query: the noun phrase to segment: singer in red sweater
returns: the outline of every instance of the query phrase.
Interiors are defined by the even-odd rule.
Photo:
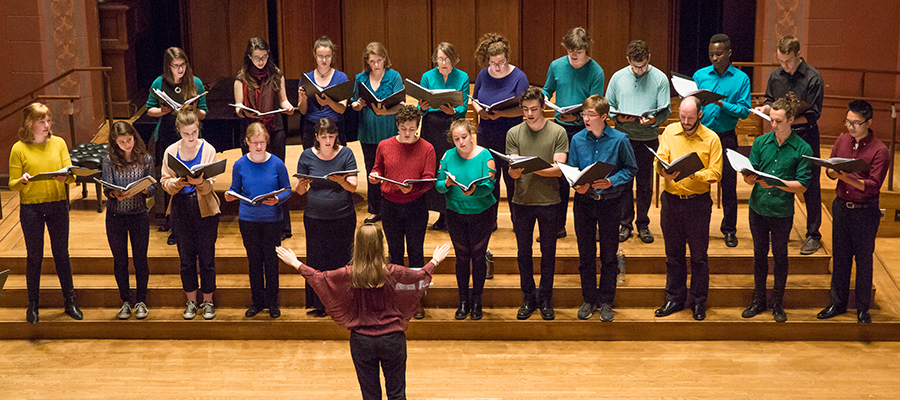
[[[377,147],[375,163],[368,179],[373,184],[380,184],[384,201],[382,205],[382,224],[388,247],[390,264],[404,265],[404,241],[410,268],[419,268],[425,265],[423,245],[428,221],[428,211],[426,199],[423,195],[434,186],[435,172],[435,153],[432,145],[426,141],[419,138],[416,133],[421,117],[419,111],[413,106],[402,106],[396,115],[398,135],[381,141]],[[401,183],[410,180],[426,180],[404,185],[380,179],[384,178]],[[416,314],[416,318],[424,318],[424,310],[420,309]]]

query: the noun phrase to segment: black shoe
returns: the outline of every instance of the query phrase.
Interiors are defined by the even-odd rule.
[[[847,309],[838,306],[834,304],[831,304],[816,315],[818,319],[829,319],[847,312]]]
[[[803,255],[808,255],[816,253],[822,246],[821,241],[810,237],[807,237],[804,244],[801,248],[800,253]]]
[[[524,320],[529,318],[537,308],[537,305],[535,301],[527,301],[527,299],[519,309],[516,316],[520,320]]]
[[[577,312],[577,317],[582,320],[587,320],[591,318],[596,309],[596,305],[592,303],[584,302]]]
[[[447,231],[447,227],[445,219],[443,214],[441,214],[434,224],[432,226],[432,230],[441,231]]]
[[[177,238],[174,233],[175,232],[171,232],[167,239],[167,245],[176,245],[177,243]]]
[[[460,301],[459,307],[458,308],[455,313],[455,319],[458,320],[462,320],[466,319],[469,313],[469,306],[467,302],[468,301]]]
[[[765,311],[766,311],[766,306],[764,301],[757,301],[755,300],[742,312],[741,316],[744,318],[751,318]]]
[[[619,242],[624,242],[629,238],[631,237],[632,231],[632,227],[620,226],[618,238]]]
[[[614,317],[614,313],[612,307],[608,304],[600,304],[600,320],[604,322],[609,322],[613,321]]]
[[[280,241],[283,241],[292,237],[292,233],[284,232],[281,235]]]
[[[414,318],[418,320],[426,318],[425,317],[425,310],[421,302],[420,302],[417,307],[417,308],[413,317]]]
[[[863,324],[869,324],[871,323],[871,319],[870,314],[868,310],[861,310],[863,311],[858,311],[858,323]]]
[[[255,316],[263,310],[265,308],[256,305],[252,305],[246,310],[245,315],[245,317],[250,318]]]
[[[684,304],[682,303],[670,302],[666,302],[663,306],[655,311],[655,317],[665,317],[670,315],[673,313],[678,312],[684,310]]]
[[[702,304],[697,304],[692,307],[692,315],[695,320],[700,321],[704,320],[706,317],[705,306]]]
[[[478,320],[482,319],[483,315],[482,306],[480,299],[476,300],[473,300],[472,302],[470,315],[472,320]]]
[[[727,233],[729,234],[725,234],[725,236],[724,240],[727,247],[736,247],[738,244],[738,239],[737,239],[735,234],[733,233]]]
[[[65,299],[65,307],[64,312],[72,318],[76,320],[83,320],[83,314],[76,304],[75,301],[75,297],[74,295]]]
[[[555,319],[555,313],[550,300],[544,300],[541,305],[540,312],[542,319],[547,320],[551,320]]]
[[[26,319],[28,323],[33,324],[37,324],[39,321],[39,307],[37,302],[33,302],[29,301],[28,306],[26,312]]]
[[[274,318],[279,318],[281,315],[280,309],[277,305],[273,307],[269,307],[268,310],[270,317],[271,318],[276,319]],[[321,312],[324,314],[324,311]]]
[[[319,318],[323,318],[327,316],[327,313],[322,309],[313,309],[309,311],[308,310],[307,315],[310,315]]]
[[[773,310],[772,312],[774,320],[779,323],[787,322],[787,316],[784,310],[782,302],[775,302],[773,305]]]
[[[374,214],[374,216],[370,218],[366,218],[364,219],[364,223],[373,223],[381,220],[382,219],[380,214]]]
[[[649,228],[640,228],[642,229],[638,229],[638,235],[641,241],[645,243],[651,243],[654,241],[654,237],[652,233],[650,232]]]

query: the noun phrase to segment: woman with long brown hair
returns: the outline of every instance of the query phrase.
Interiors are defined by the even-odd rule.
[[[162,158],[166,149],[181,138],[175,128],[175,111],[152,90],[155,89],[163,92],[176,102],[182,103],[206,92],[201,80],[194,75],[186,53],[179,47],[170,47],[164,52],[163,69],[162,73],[151,85],[151,92],[146,103],[147,114],[159,119],[152,138],[155,143],[154,149],[155,165],[162,165]],[[206,116],[208,109],[205,96],[201,96],[189,106],[199,120],[203,120]],[[176,245],[176,234],[173,229],[166,243],[170,245]],[[167,207],[170,197],[164,193],[162,204],[163,208]],[[167,221],[165,230],[172,229]]]
[[[435,268],[445,259],[451,247],[449,242],[434,249],[433,259],[422,268],[414,270],[385,262],[384,236],[378,225],[366,223],[357,230],[351,265],[331,271],[320,271],[300,262],[292,250],[277,247],[279,258],[299,271],[320,296],[328,313],[336,323],[351,331],[350,349],[362,393],[364,399],[382,399],[378,365],[384,374],[387,397],[391,399],[405,399],[406,343],[405,330],[431,279]]]
[[[283,114],[292,115],[295,109],[287,99],[283,72],[276,66],[275,60],[270,57],[269,45],[263,40],[257,37],[253,37],[249,40],[244,52],[243,67],[237,74],[234,84],[234,96],[235,104],[241,104],[263,113],[280,109],[284,109]],[[285,158],[285,130],[284,123],[281,113],[271,114],[261,117],[250,111],[235,107],[235,111],[238,116],[243,118],[243,131],[253,122],[262,122],[269,135],[267,150],[284,162]],[[281,205],[283,216],[282,239],[292,237],[288,202]],[[243,154],[249,152],[247,145],[243,142],[242,146]]]
[[[39,173],[56,171],[72,165],[65,141],[51,132],[51,113],[48,107],[40,103],[32,103],[23,110],[23,119],[18,131],[19,141],[12,146],[9,161],[9,189],[20,192],[20,221],[27,253],[26,270],[26,280],[28,296],[26,319],[31,325],[39,322],[39,297],[44,244],[44,230],[45,224],[49,234],[56,271],[65,300],[65,313],[77,320],[83,319],[83,314],[75,303],[72,272],[68,251],[69,221],[66,186],[74,181],[74,175],[57,176],[46,180],[33,180]]]
[[[117,315],[119,319],[128,319],[132,314],[132,304],[134,304],[133,313],[137,319],[146,318],[148,314],[146,300],[149,272],[147,253],[149,240],[149,223],[146,199],[152,197],[155,191],[155,186],[151,186],[140,193],[126,198],[120,190],[104,189],[107,199],[106,232],[113,258],[114,274],[123,303]],[[131,124],[124,121],[118,121],[113,124],[108,140],[108,154],[102,161],[102,178],[106,182],[125,187],[134,182],[154,174],[154,165],[152,157],[147,153],[144,143]],[[135,299],[131,295],[128,266],[128,241],[130,235],[132,255],[135,270],[136,290]]]

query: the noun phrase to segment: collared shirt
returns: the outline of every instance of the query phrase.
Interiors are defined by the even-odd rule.
[[[788,181],[797,180],[802,186],[807,187],[811,177],[810,162],[802,156],[812,156],[811,147],[795,133],[791,134],[780,146],[774,131],[758,137],[754,140],[749,159],[755,169]],[[753,187],[749,201],[750,208],[759,215],[782,218],[794,216],[794,194],[775,187],[764,188],[757,182]]]
[[[665,178],[665,191],[675,195],[685,195],[700,194],[708,192],[711,184],[720,180],[723,166],[722,146],[717,134],[708,128],[700,124],[693,135],[685,136],[681,122],[668,125],[660,137],[658,154],[665,162],[670,162],[693,152],[697,153],[705,168],[696,172],[690,177],[684,178],[677,182]],[[654,159],[655,167],[659,172],[661,165]]]
[[[616,129],[626,133],[631,140],[646,141],[657,139],[659,135],[658,128],[670,115],[670,83],[666,74],[651,65],[648,72],[636,77],[628,66],[616,72],[611,78],[607,88],[607,99],[611,108],[631,113],[641,113],[648,110],[665,107],[662,111],[656,114],[656,121],[649,125],[641,125],[639,121],[631,122],[619,122],[616,117]]]
[[[723,75],[719,75],[714,66],[710,65],[695,72],[693,78],[699,89],[706,89],[718,94],[726,96],[722,101],[723,107],[713,104],[707,104],[702,108],[703,114],[701,121],[703,125],[718,133],[734,130],[739,119],[746,119],[749,115],[751,86],[749,78],[745,73],[730,64]]]
[[[788,74],[782,67],[778,67],[770,76],[767,85],[765,95],[765,104],[771,105],[778,99],[792,91],[798,99],[808,104],[809,108],[801,114],[811,123],[817,121],[821,114],[824,95],[824,86],[822,78],[818,71],[807,63],[801,57],[801,62],[794,74]]]
[[[553,61],[548,69],[546,82],[542,90],[543,94],[549,99],[556,93],[556,106],[564,107],[582,103],[588,97],[595,94],[603,96],[605,77],[602,67],[593,59],[589,59],[586,64],[577,69],[572,66],[567,55]],[[557,117],[556,122],[561,125],[575,126],[574,125],[584,126],[583,120],[578,118],[573,122],[562,122]],[[559,112],[554,114],[558,116]]]
[[[850,176],[863,181],[865,190],[861,191],[842,181],[838,180],[836,190],[837,196],[845,201],[858,202],[872,202],[878,200],[881,187],[885,178],[890,160],[889,149],[876,137],[871,129],[866,137],[857,142],[850,133],[844,133],[839,136],[832,150],[831,157],[852,158],[865,160],[871,166],[868,170],[851,174]]]
[[[454,119],[464,118],[468,108],[469,94],[470,88],[468,74],[457,68],[453,68],[448,75],[445,83],[444,78],[437,67],[425,72],[422,76],[420,85],[425,88],[431,90],[449,89],[461,91],[463,94],[463,104],[455,108]],[[428,112],[442,112],[439,104],[433,104],[432,107],[424,111]]]
[[[632,147],[627,137],[624,133],[605,125],[601,135],[597,137],[591,132],[585,129],[575,134],[572,139],[567,164],[580,169],[586,168],[599,161],[617,166],[607,178],[612,186],[606,189],[592,189],[599,195],[612,197],[630,189],[630,185],[624,185],[630,183],[638,169]]]

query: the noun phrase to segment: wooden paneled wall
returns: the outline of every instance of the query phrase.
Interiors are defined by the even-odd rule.
[[[243,55],[248,39],[255,36],[268,40],[267,0],[191,0],[184,2],[186,18],[184,19],[186,35],[183,39],[195,75],[206,83],[214,82],[218,77],[235,76],[243,64]]]
[[[643,39],[651,45],[651,63],[666,73],[676,64],[675,34],[674,0],[491,0],[340,0],[278,0],[279,63],[290,80],[315,67],[312,45],[319,36],[328,35],[338,47],[333,66],[352,76],[363,69],[362,53],[368,42],[379,41],[385,44],[394,68],[404,77],[418,81],[422,73],[433,67],[431,56],[435,45],[444,41],[455,44],[461,59],[457,67],[467,72],[473,81],[480,69],[473,56],[477,42],[483,33],[496,32],[505,36],[511,43],[510,61],[527,73],[532,84],[543,85],[550,61],[566,54],[560,43],[566,31],[573,27],[584,26],[590,33],[595,43],[590,53],[605,70],[607,79],[617,70],[625,66],[625,51],[629,40]],[[239,1],[230,0],[214,8],[210,3],[221,4],[215,0],[195,0],[189,2],[190,26],[187,30],[196,74],[207,80],[235,74],[246,39],[253,35],[264,35],[268,26],[264,0]],[[214,47],[208,43],[222,43]]]

